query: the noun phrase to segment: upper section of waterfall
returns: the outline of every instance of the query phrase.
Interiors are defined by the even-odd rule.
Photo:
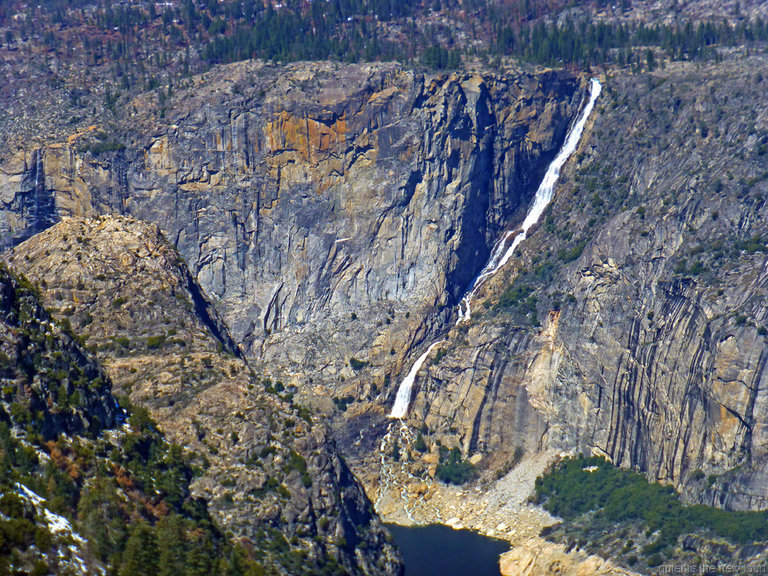
[[[550,165],[534,197],[533,203],[523,222],[521,231],[514,235],[513,231],[506,232],[494,247],[491,257],[459,304],[457,324],[469,320],[471,316],[471,300],[476,292],[488,278],[492,276],[507,263],[520,243],[526,238],[527,231],[538,221],[554,195],[554,188],[557,181],[562,167],[576,149],[587,121],[602,90],[602,84],[594,77],[591,81],[590,97],[579,118],[569,131],[566,137],[564,145]],[[514,236],[511,245],[507,243]]]

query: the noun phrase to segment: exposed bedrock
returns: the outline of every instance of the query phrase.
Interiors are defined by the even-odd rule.
[[[689,499],[734,508],[768,507],[766,364],[766,196],[768,192],[763,148],[768,119],[757,105],[762,90],[757,76],[733,86],[742,62],[696,70],[683,66],[648,76],[612,78],[573,163],[566,167],[559,192],[538,229],[522,247],[519,258],[482,290],[473,322],[452,331],[449,341],[420,374],[409,421],[426,423],[434,441],[460,446],[466,455],[483,454],[492,469],[512,460],[516,446],[528,451],[575,450],[605,454],[619,465],[639,467],[653,478],[674,483]],[[749,64],[762,71],[766,64],[757,58]]]
[[[43,158],[38,187],[54,200],[56,218],[120,211],[157,224],[179,251],[249,357],[305,382],[306,376],[337,389],[341,380],[353,384],[353,396],[372,398],[400,373],[411,351],[447,322],[453,306],[484,262],[498,234],[533,193],[546,166],[558,148],[585,92],[579,80],[565,73],[498,75],[465,73],[427,78],[394,64],[358,65],[306,63],[277,67],[251,62],[216,68],[177,90],[161,119],[154,92],[140,96],[122,114],[113,133],[101,134],[102,126],[61,143],[33,148],[25,145],[2,163],[0,224],[16,239],[50,224],[17,207],[31,178],[31,158]],[[349,364],[351,358],[368,364],[363,379]]]

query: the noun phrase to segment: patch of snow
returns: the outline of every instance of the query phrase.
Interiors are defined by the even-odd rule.
[[[17,482],[16,486],[20,497],[29,501],[41,512],[48,529],[56,535],[68,538],[76,543],[64,547],[60,547],[58,553],[59,558],[62,563],[69,563],[81,574],[89,574],[90,570],[81,555],[86,542],[73,528],[68,519],[52,512],[44,506],[46,500],[23,484]],[[104,568],[96,567],[97,572],[104,574]],[[65,550],[70,553],[66,555]]]
[[[69,521],[65,518],[48,510],[44,505],[46,500],[27,487],[20,483],[16,484],[20,496],[30,501],[42,510],[45,521],[52,532],[56,534],[65,534],[72,537],[76,541],[85,545],[85,540],[78,534],[73,529]]]

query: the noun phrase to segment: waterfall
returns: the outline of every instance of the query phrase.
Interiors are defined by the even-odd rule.
[[[39,224],[39,196],[41,191],[40,188],[40,176],[42,172],[44,178],[42,158],[42,150],[36,150],[34,155],[35,173],[35,182],[33,192],[33,200],[34,204],[31,222],[31,227],[34,232],[37,232],[43,228]],[[43,188],[45,184],[43,180]]]
[[[602,89],[602,84],[594,77],[591,81],[590,97],[576,124],[571,127],[566,137],[564,145],[550,165],[535,195],[533,204],[527,214],[520,231],[515,235],[514,231],[507,231],[493,248],[491,257],[459,304],[457,324],[470,319],[471,315],[471,299],[483,283],[507,263],[520,243],[526,238],[526,234],[530,227],[538,221],[554,194],[554,187],[558,179],[561,168],[576,149],[587,120]],[[389,417],[401,419],[406,415],[411,399],[411,391],[418,372],[434,347],[446,341],[442,340],[432,344],[417,360],[399,387],[393,407]],[[512,243],[508,244],[513,237]]]
[[[395,498],[402,502],[402,511],[407,519],[413,524],[419,524],[424,523],[413,516],[416,509],[416,503],[408,488],[409,482],[422,483],[424,479],[414,475],[408,468],[407,457],[411,450],[417,437],[416,433],[401,418],[393,421],[388,425],[386,434],[382,437],[379,447],[380,464],[378,493],[374,506],[375,510],[381,514],[386,511],[381,505],[388,499]],[[431,511],[430,521],[443,522],[440,511],[436,508]],[[387,508],[392,512],[393,501],[389,500]],[[395,456],[396,451],[400,456]]]
[[[42,155],[40,150],[35,151],[35,183],[34,187],[35,197],[35,203],[36,211],[35,215],[37,215],[38,202],[37,197],[39,190],[39,186],[40,174],[42,171]]]
[[[538,221],[554,195],[554,188],[557,181],[562,167],[576,149],[587,120],[602,89],[602,84],[594,77],[591,81],[591,91],[589,100],[576,124],[572,126],[568,133],[564,144],[560,151],[550,165],[535,195],[533,203],[522,225],[522,229],[515,235],[515,231],[509,231],[497,242],[492,251],[491,257],[460,302],[459,307],[457,324],[469,320],[471,316],[471,300],[479,289],[488,278],[492,276],[507,263],[520,243],[527,237],[528,230]],[[514,236],[510,245],[508,242]]]
[[[405,378],[400,385],[392,410],[388,417],[402,419],[405,415],[409,407],[411,396],[411,391],[418,372],[434,348],[445,341],[441,340],[430,345],[426,351],[418,358]]]

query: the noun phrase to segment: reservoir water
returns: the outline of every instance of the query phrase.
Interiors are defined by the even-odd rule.
[[[510,549],[509,542],[486,537],[467,530],[457,530],[441,525],[433,525],[413,527],[404,527],[392,524],[386,524],[402,553],[405,566],[405,576],[500,576],[498,557]]]

